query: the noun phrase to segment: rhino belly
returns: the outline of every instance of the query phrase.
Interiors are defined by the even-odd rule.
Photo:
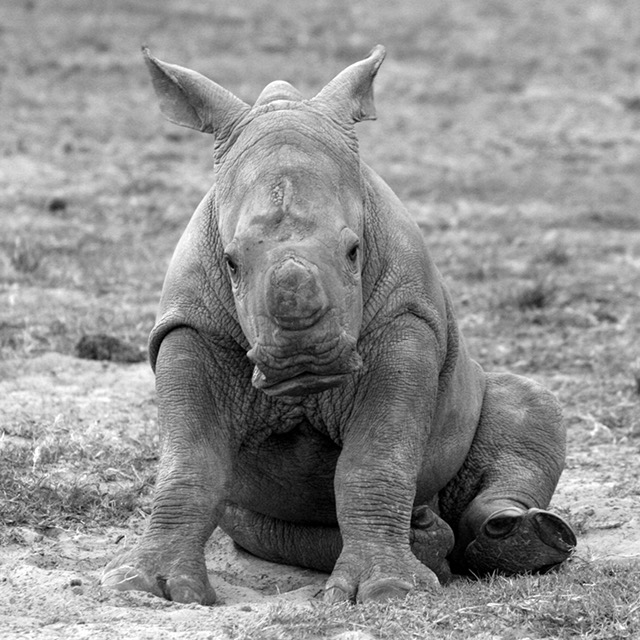
[[[285,434],[272,435],[258,445],[244,448],[240,452],[233,479],[228,492],[229,501],[259,514],[295,523],[333,525],[337,523],[335,509],[334,482],[335,468],[340,449],[329,439],[307,425],[302,426]]]

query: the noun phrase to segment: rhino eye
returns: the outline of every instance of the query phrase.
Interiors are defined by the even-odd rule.
[[[348,260],[350,261],[352,265],[356,265],[357,264],[359,249],[359,243],[356,242],[350,249],[347,255]]]
[[[234,279],[237,277],[239,269],[237,263],[229,255],[225,255],[225,260],[230,276]]]

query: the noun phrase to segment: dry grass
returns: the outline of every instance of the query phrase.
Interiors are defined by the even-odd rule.
[[[157,438],[149,433],[144,439],[134,439],[121,432],[104,431],[102,425],[97,421],[81,430],[61,414],[51,422],[16,423],[4,426],[0,440],[0,501],[3,525],[0,529],[0,541],[13,539],[11,527],[27,527],[40,531],[52,528],[59,528],[85,531],[110,524],[126,522],[133,514],[140,517],[149,506],[151,490],[155,481],[155,470],[157,459]]]
[[[475,638],[479,639],[500,638],[507,640],[538,638],[603,640],[613,638],[634,638],[640,633],[640,596],[637,589],[640,567],[624,570],[575,564],[567,570],[544,576],[528,576],[517,578],[496,577],[483,582],[480,589],[478,583],[462,580],[451,585],[443,595],[416,594],[399,604],[361,606],[356,608],[346,605],[328,607],[320,604],[313,606],[311,613],[282,604],[271,609],[258,624],[239,625],[224,630],[232,640],[283,640],[290,637],[291,629],[295,629],[295,638],[302,640],[332,637],[345,631],[367,633],[380,640],[396,640],[434,638],[460,639]]]

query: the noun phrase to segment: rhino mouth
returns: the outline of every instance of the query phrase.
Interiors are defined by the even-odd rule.
[[[256,365],[252,380],[253,386],[258,389],[271,396],[302,396],[321,392],[333,388],[339,387],[349,378],[351,374],[317,375],[319,374],[307,373],[299,374],[287,379],[275,382],[268,382],[264,375]]]
[[[248,357],[255,365],[252,378],[252,386],[271,396],[299,396],[317,393],[340,386],[362,367],[362,360],[356,348],[356,339],[343,333],[323,349],[311,347],[307,350],[279,348],[272,345],[257,344],[247,353]]]

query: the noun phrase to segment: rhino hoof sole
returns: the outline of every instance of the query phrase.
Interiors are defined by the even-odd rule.
[[[478,535],[467,547],[465,554],[466,563],[472,573],[480,575],[495,572],[506,574],[533,573],[543,573],[555,568],[571,556],[577,543],[575,534],[569,525],[560,517],[547,511],[533,508],[526,511],[515,509],[505,509],[492,514],[483,524]]]

